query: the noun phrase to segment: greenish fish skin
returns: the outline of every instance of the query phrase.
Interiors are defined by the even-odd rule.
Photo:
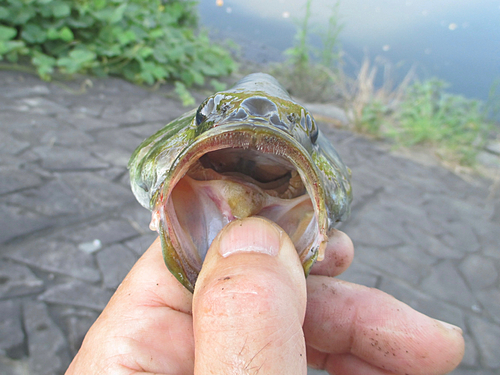
[[[171,122],[141,143],[132,155],[128,165],[132,190],[141,205],[156,213],[166,202],[166,197],[185,172],[190,158],[199,157],[203,149],[212,150],[218,147],[253,148],[285,157],[296,167],[312,200],[320,237],[319,242],[326,246],[327,238],[337,222],[345,220],[349,216],[352,197],[350,181],[350,170],[346,167],[335,149],[318,128],[312,115],[303,107],[294,101],[272,76],[256,72],[240,80],[233,88],[210,96],[196,109],[188,112]],[[194,290],[195,271],[187,269],[186,262],[174,249],[176,240],[161,221],[155,228],[160,234],[165,261],[171,272],[190,290]],[[317,243],[302,261],[306,276],[319,254]]]

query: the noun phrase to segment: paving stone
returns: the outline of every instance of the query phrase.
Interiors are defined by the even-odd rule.
[[[363,285],[369,287],[376,287],[380,278],[381,273],[373,268],[359,262],[356,256],[355,259],[350,267],[343,273],[337,277],[342,280],[357,284]]]
[[[481,363],[487,367],[487,368],[496,369],[500,368],[500,358],[499,354],[500,342],[500,326],[497,325],[483,319],[473,316],[469,317],[469,324],[473,335],[481,353],[480,358]]]
[[[469,290],[461,276],[451,262],[447,261],[444,261],[434,266],[429,275],[422,283],[422,289],[446,301],[449,301],[460,305],[464,307],[469,308],[476,304],[476,300]]]
[[[30,211],[24,208],[11,206],[6,205],[4,200],[0,199],[0,243],[6,243],[18,237],[35,232],[42,229],[48,228],[55,224],[57,220],[48,218]]]
[[[42,183],[42,179],[37,175],[31,172],[23,170],[13,167],[0,167],[0,195],[11,193],[16,191],[33,187],[38,186]]]
[[[29,373],[28,363],[27,359],[17,360],[1,355],[0,356],[0,374],[5,375],[28,375]]]
[[[78,148],[71,148],[71,149],[58,146],[41,146],[33,149],[33,150],[42,160],[42,166],[47,169],[53,171],[67,171],[100,169],[109,167],[109,163],[104,162],[96,158],[86,151]]]
[[[151,106],[144,105],[141,107],[125,107],[109,106],[102,112],[102,118],[105,119],[116,121],[122,125],[139,123],[157,121],[166,121],[165,124],[170,121],[171,115],[167,114],[163,111]]]
[[[40,144],[47,144],[50,146],[56,145],[59,146],[66,146],[73,147],[77,145],[79,146],[93,142],[94,142],[94,139],[85,133],[81,131],[67,127],[63,127],[63,128],[46,132],[40,139]]]
[[[475,252],[480,249],[480,245],[478,240],[470,225],[463,222],[452,222],[447,225],[448,234],[446,234],[442,237],[442,241],[452,248],[462,252]]]
[[[128,248],[133,251],[136,255],[141,256],[151,245],[155,241],[158,236],[157,232],[152,232],[139,236],[127,241],[123,243]]]
[[[491,153],[498,155],[500,155],[500,141],[495,141],[497,142],[490,142],[490,143],[486,145],[485,149]]]
[[[423,292],[416,289],[412,286],[402,282],[384,277],[378,288],[390,294],[417,310],[435,319],[445,321],[465,329],[464,313],[461,309]]]
[[[464,275],[466,280],[471,288],[474,290],[478,290],[493,285],[498,278],[498,272],[492,260],[480,255],[474,254],[464,259],[460,264],[460,269]]]
[[[168,122],[162,121],[161,122],[145,123],[138,124],[134,126],[128,127],[127,128],[128,131],[144,139],[145,139],[154,134],[159,130],[163,128]]]
[[[488,152],[482,151],[477,154],[476,159],[477,162],[489,168],[500,169],[500,158],[498,155]]]
[[[408,244],[396,248],[391,250],[394,255],[406,263],[417,269],[421,269],[421,274],[425,273],[432,266],[438,262],[437,258],[428,254],[419,247],[418,244]]]
[[[376,246],[382,248],[392,247],[395,246],[402,245],[403,241],[389,232],[369,223],[368,224],[362,223],[361,224],[349,226],[348,233],[355,245],[361,244],[369,246]]]
[[[426,192],[425,197],[426,200],[423,207],[427,213],[429,219],[437,223],[444,223],[451,222],[459,218],[458,212],[454,209],[453,200],[441,194],[430,195],[432,194]]]
[[[128,207],[122,212],[121,217],[127,219],[129,223],[141,233],[148,235],[152,233],[157,233],[150,230],[149,225],[151,221],[151,213],[147,208],[142,207],[136,200],[132,205]]]
[[[131,155],[129,151],[116,147],[109,147],[109,145],[101,144],[93,144],[86,147],[90,152],[104,162],[110,165],[117,167],[121,167],[126,169]]]
[[[40,239],[32,242],[11,248],[6,254],[9,258],[26,264],[43,271],[66,275],[91,282],[96,282],[101,279],[100,274],[95,265],[92,254],[87,254],[81,251],[73,244],[64,241],[60,241],[44,239]]]
[[[124,220],[114,219],[108,219],[102,221],[82,226],[73,230],[69,230],[64,233],[63,237],[77,244],[85,243],[93,241],[97,239],[101,244],[106,245],[126,240],[139,234],[137,230]]]
[[[418,244],[418,247],[427,253],[434,257],[438,259],[461,259],[464,257],[464,253],[451,248],[443,243],[437,238],[417,226],[412,225],[408,225],[406,228],[407,232],[411,235],[411,242]]]
[[[113,245],[98,252],[96,256],[97,262],[103,276],[103,285],[108,288],[116,289],[128,273],[137,260],[138,259],[137,255],[132,252],[126,247],[122,245]]]
[[[59,313],[59,322],[63,322],[72,355],[75,355],[79,349],[85,336],[89,329],[99,316],[99,312],[98,312],[80,307],[64,307]]]
[[[485,222],[484,220],[479,224],[477,225],[476,229],[478,232],[479,237],[481,241],[482,249],[483,254],[498,260],[500,260],[500,244],[498,240],[500,237],[500,223],[494,222]]]
[[[73,189],[87,209],[97,209],[102,212],[109,212],[109,208],[121,208],[130,203],[135,203],[135,199],[130,189],[110,181],[93,173],[64,173],[60,179]]]
[[[0,299],[20,296],[37,293],[44,289],[43,281],[36,277],[27,267],[2,260],[0,260]]]
[[[48,95],[50,92],[49,88],[45,85],[36,85],[24,87],[26,86],[11,87],[7,90],[2,90],[1,95],[7,98],[20,98],[32,96]]]
[[[112,182],[118,182],[119,180],[120,184],[123,178],[126,178],[127,183],[125,186],[129,187],[128,178],[128,172],[127,168],[123,167],[111,167],[106,169],[95,172],[99,175]]]
[[[43,375],[47,375],[62,374],[68,366],[70,361],[69,354],[67,350],[67,343],[63,334],[59,328],[51,319],[44,303],[31,301],[25,301],[23,306],[25,327],[28,337],[29,361],[29,367],[32,374]]]
[[[496,288],[491,288],[493,289],[479,291],[476,295],[481,304],[485,307],[487,311],[493,320],[500,324],[500,291],[497,284]]]
[[[470,366],[474,366],[478,364],[478,352],[474,341],[470,335],[464,333],[463,338],[464,336],[465,346],[465,350],[463,359],[461,363],[463,365]]]
[[[449,374],[454,375],[498,375],[498,373],[494,371],[490,370],[482,369],[474,369],[463,367],[459,367]]]
[[[395,276],[416,286],[419,282],[421,277],[426,273],[426,269],[418,265],[407,263],[397,257],[393,251],[387,250],[382,250],[377,248],[361,245],[356,246],[356,256],[358,261],[391,275]]]
[[[28,189],[9,196],[5,198],[5,202],[14,206],[18,206],[45,216],[72,215],[76,213],[81,213],[86,211],[86,207],[81,201],[73,189],[57,177],[39,187],[32,189]]]
[[[48,303],[71,306],[88,308],[99,312],[102,311],[108,302],[112,295],[112,291],[99,288],[77,280],[73,280],[67,283],[53,286],[39,296],[39,299]]]
[[[20,319],[21,311],[19,301],[9,300],[0,301],[0,316],[2,317],[0,321],[0,354],[8,354],[11,358],[14,357],[18,358],[22,356],[23,352],[24,334]]]
[[[37,129],[40,129],[45,131],[59,127],[58,121],[51,117],[45,116],[39,114],[26,112],[2,111],[2,130],[9,132],[16,135],[27,135]],[[17,138],[20,140],[25,140],[27,139]],[[36,142],[36,139],[32,140]]]
[[[104,129],[115,128],[119,126],[117,122],[110,120],[105,120],[93,117],[88,115],[84,113],[71,113],[58,117],[62,121],[64,121],[72,125],[78,129],[82,131],[89,131],[99,129]]]
[[[30,146],[30,142],[22,141],[18,140],[6,131],[0,130],[0,149],[2,153],[14,155],[19,153],[26,149]]]
[[[55,102],[43,97],[33,97],[29,98],[20,99],[20,103],[28,106],[28,110],[32,113],[35,113],[45,115],[51,115],[65,113],[70,112],[67,108]]]
[[[103,145],[109,148],[113,147],[122,150],[128,151],[131,155],[133,151],[137,148],[144,139],[142,136],[139,136],[123,128],[117,128],[119,129],[103,130],[93,134],[99,144]]]

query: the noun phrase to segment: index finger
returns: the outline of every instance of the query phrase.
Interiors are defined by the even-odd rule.
[[[464,342],[460,328],[433,319],[418,312],[391,296],[381,291],[323,276],[312,276],[308,279],[308,303],[305,321],[303,326],[307,345],[323,353],[336,354],[351,354],[375,367],[397,374],[410,374],[435,375],[448,373],[460,363],[464,352]]]

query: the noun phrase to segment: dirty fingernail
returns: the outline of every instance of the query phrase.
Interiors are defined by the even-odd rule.
[[[273,256],[277,256],[279,254],[281,238],[281,232],[272,224],[264,219],[254,217],[241,220],[234,221],[225,228],[220,235],[219,252],[224,258],[236,253],[247,252],[252,252],[266,254]]]
[[[461,334],[463,334],[463,330],[459,327],[448,323],[440,320],[435,319],[436,321],[446,329],[449,331],[453,331],[458,332]]]

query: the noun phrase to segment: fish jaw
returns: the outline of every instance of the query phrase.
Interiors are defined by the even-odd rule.
[[[315,260],[323,260],[329,225],[325,205],[325,193],[318,177],[318,170],[308,153],[294,138],[280,130],[254,124],[235,123],[216,127],[202,134],[190,145],[183,150],[175,160],[159,193],[153,212],[152,226],[159,232],[165,261],[169,269],[186,288],[192,291],[206,252],[213,239],[226,223],[242,217],[258,215],[267,217],[281,225],[301,249],[298,253],[307,276]],[[307,192],[305,198],[298,197],[284,201],[270,195],[262,188],[225,174],[212,180],[204,181],[196,181],[188,176],[194,164],[204,156],[222,150],[222,154],[233,158],[233,153],[245,152],[256,153],[263,156],[256,159],[277,159],[296,170]],[[187,217],[179,211],[178,207],[188,206],[187,202],[195,195],[199,201],[194,205],[206,207],[213,222],[201,229],[208,240],[200,245],[197,241],[199,234],[186,232],[185,225],[181,225],[182,221],[192,222],[193,217]],[[301,237],[301,233],[306,233],[307,242]],[[219,214],[213,215],[215,205]],[[206,200],[203,195],[210,196]]]

